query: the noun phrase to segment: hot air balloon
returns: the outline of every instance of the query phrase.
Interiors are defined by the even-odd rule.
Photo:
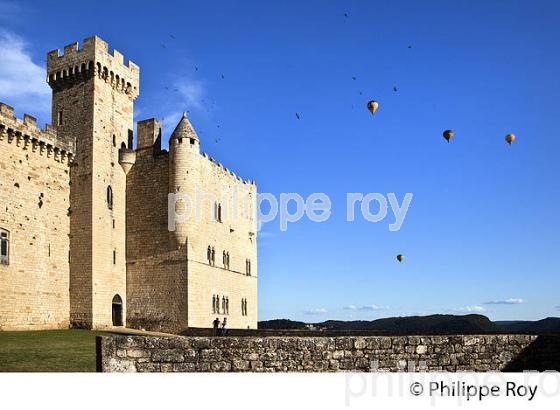
[[[451,130],[445,130],[443,133],[443,137],[448,141],[446,142],[450,142],[450,141],[453,137],[454,136],[454,132]]]
[[[399,254],[398,256],[397,254],[397,259],[399,262],[403,262],[404,258],[405,257],[401,254]]]
[[[511,134],[507,134],[505,138],[506,142],[510,145],[514,142],[516,138],[515,135],[510,133]]]
[[[371,114],[374,114],[377,109],[378,109],[379,105],[377,101],[373,100],[372,100],[368,102],[367,107]]]

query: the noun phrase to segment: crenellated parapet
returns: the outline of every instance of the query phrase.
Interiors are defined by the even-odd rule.
[[[82,49],[77,42],[66,46],[62,55],[58,49],[47,53],[47,81],[53,90],[63,89],[95,77],[114,89],[126,95],[133,101],[139,94],[139,67],[130,60],[125,66],[123,55],[115,49],[110,53],[108,44],[97,36],[93,36],[84,40]]]
[[[56,130],[51,126],[47,124],[44,129],[38,128],[36,119],[25,113],[23,119],[16,118],[12,107],[0,102],[0,144],[12,144],[23,149],[54,160],[61,163],[71,164],[73,160],[75,150],[74,141],[61,140],[58,136]]]
[[[237,183],[249,186],[256,186],[256,181],[248,179],[246,181],[232,171],[227,168],[222,164],[211,157],[206,153],[202,153],[203,158],[207,159],[211,164],[217,168],[217,170],[225,175],[227,175],[236,183]]]

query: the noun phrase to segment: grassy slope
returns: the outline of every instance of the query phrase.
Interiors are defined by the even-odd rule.
[[[0,372],[96,372],[96,357],[95,340],[96,336],[111,333],[83,330],[55,330],[47,331],[0,332]]]

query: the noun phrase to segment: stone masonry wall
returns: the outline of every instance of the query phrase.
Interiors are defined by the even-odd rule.
[[[345,337],[269,337],[265,338],[251,337],[166,337],[132,336],[99,337],[97,349],[98,370],[105,372],[323,372],[356,371],[364,372],[377,371],[497,371],[506,369],[524,350],[536,340],[538,336],[520,335],[459,335],[455,336],[403,336],[387,337],[383,336]]]
[[[184,249],[170,250],[167,226],[168,164],[168,154],[159,150],[154,154],[153,146],[143,147],[136,151],[136,162],[127,176],[127,225],[127,326],[134,328],[170,332],[180,332],[187,328],[187,268],[186,253]],[[138,127],[139,142],[146,136],[141,122]]]
[[[71,142],[60,139],[50,126],[43,130],[37,128],[36,120],[26,114],[23,120],[13,117],[13,108],[0,103],[0,228],[9,232],[9,264],[0,264],[0,330],[34,330],[69,327],[69,225],[68,210],[70,206],[70,164],[74,148]]]

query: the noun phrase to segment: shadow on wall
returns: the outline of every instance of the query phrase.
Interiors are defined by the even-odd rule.
[[[560,371],[560,337],[556,336],[539,336],[536,340],[527,347],[502,370],[505,372],[540,371]]]

